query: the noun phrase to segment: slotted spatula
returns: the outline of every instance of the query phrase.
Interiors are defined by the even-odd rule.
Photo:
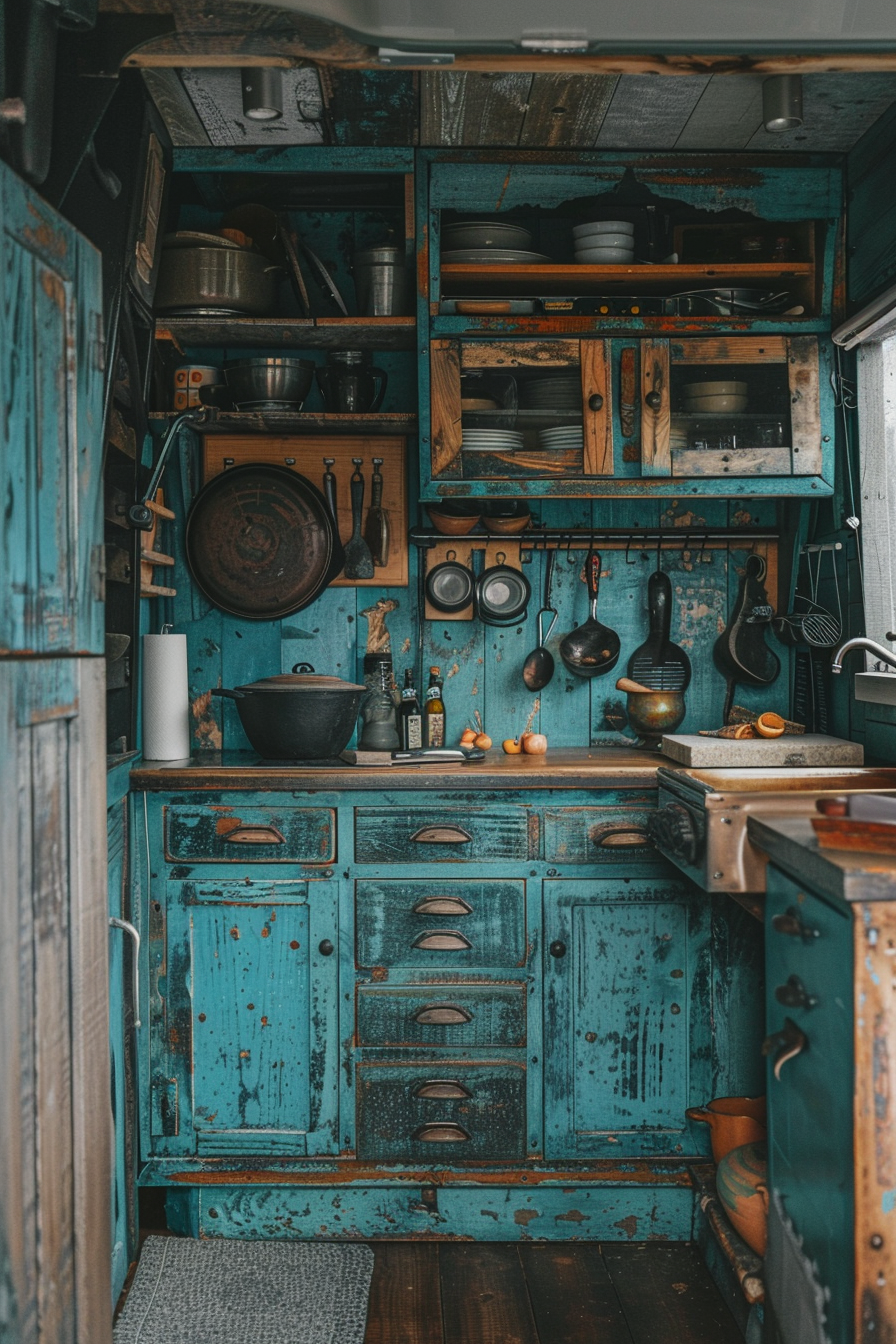
[[[628,677],[652,689],[670,691],[685,691],[691,679],[691,663],[685,651],[670,641],[672,589],[669,577],[658,569],[648,579],[649,634],[647,640],[631,655],[628,665]]]

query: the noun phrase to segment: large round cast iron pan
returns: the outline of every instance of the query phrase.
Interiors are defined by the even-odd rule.
[[[271,620],[288,616],[310,605],[343,568],[344,552],[324,495],[306,478],[288,468],[271,464],[249,464],[235,467],[212,478],[198,494],[188,514],[185,532],[185,550],[188,567],[197,587],[213,605],[226,612],[249,620]]]

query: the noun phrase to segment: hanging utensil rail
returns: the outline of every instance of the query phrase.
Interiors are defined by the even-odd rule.
[[[565,548],[588,550],[593,542],[605,549],[629,549],[700,550],[710,547],[746,548],[756,543],[779,542],[778,532],[766,529],[737,528],[683,529],[583,529],[533,528],[514,536],[514,542],[519,543],[523,552],[528,551]],[[425,550],[446,543],[446,535],[423,528],[412,528],[409,533],[409,543]],[[464,546],[480,550],[496,540],[494,535],[468,533],[463,538]]]

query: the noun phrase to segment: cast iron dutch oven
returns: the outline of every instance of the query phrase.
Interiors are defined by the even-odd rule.
[[[366,688],[335,677],[315,674],[311,664],[298,663],[291,674],[276,675],[233,689],[213,688],[212,694],[235,700],[242,726],[254,750],[268,760],[316,760],[337,757],[347,744],[354,729],[361,700]]]

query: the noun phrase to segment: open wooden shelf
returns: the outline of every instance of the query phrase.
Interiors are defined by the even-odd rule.
[[[418,422],[415,414],[393,413],[379,413],[358,415],[325,413],[311,413],[283,410],[279,411],[242,411],[234,412],[212,411],[204,424],[191,426],[195,431],[203,435],[276,433],[282,435],[300,433],[323,433],[376,435],[380,434],[401,435],[416,434]],[[172,419],[178,412],[152,412],[150,419]]]
[[[624,292],[633,294],[668,293],[725,286],[769,287],[779,285],[791,286],[794,281],[811,282],[815,274],[814,262],[795,263],[732,263],[656,265],[642,264],[595,266],[575,264],[498,265],[446,264],[440,270],[443,293],[447,295],[471,291],[487,291],[491,294],[547,295]]]
[[[156,328],[156,340],[171,340],[180,347],[219,348],[335,348],[354,347],[386,349],[414,349],[416,337],[416,320],[412,317],[361,318],[357,317],[322,318],[186,317],[160,316]]]

